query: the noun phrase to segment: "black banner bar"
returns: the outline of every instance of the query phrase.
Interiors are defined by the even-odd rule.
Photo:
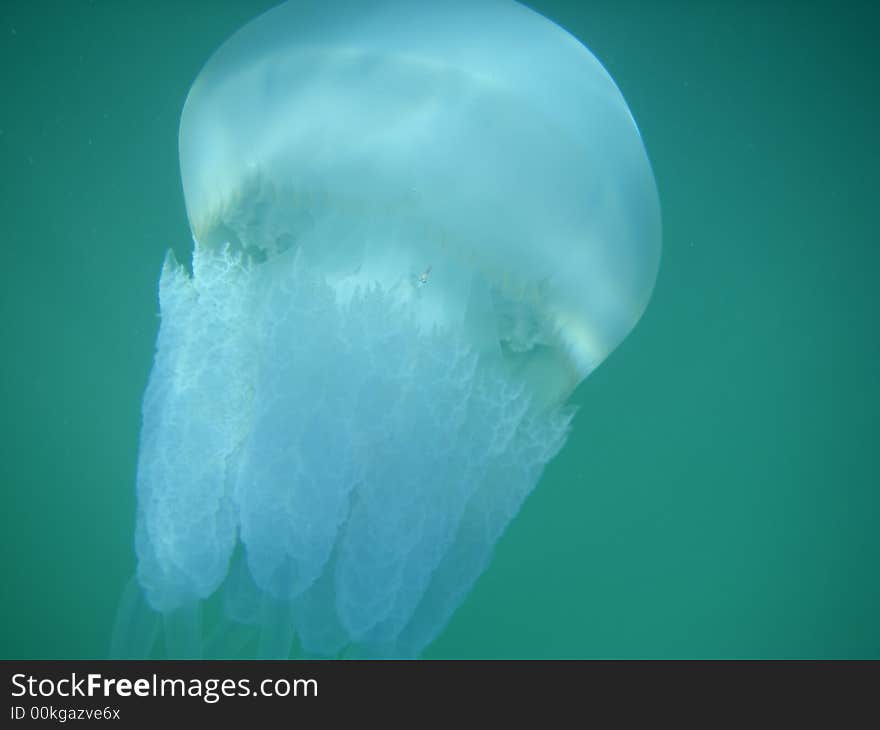
[[[880,677],[880,664],[868,662],[608,662],[369,661],[3,661],[7,703],[0,725],[13,727],[35,721],[113,723],[120,727],[195,722],[201,727],[226,727],[229,723],[327,721],[355,712],[363,720],[387,720],[396,716],[415,727],[432,723],[441,715],[464,717],[477,710],[491,713],[496,721],[507,717],[521,719],[529,712],[587,722],[592,718],[696,717],[704,720],[789,718],[800,715],[838,720],[862,705],[873,706]]]

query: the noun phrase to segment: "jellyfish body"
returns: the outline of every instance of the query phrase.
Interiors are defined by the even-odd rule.
[[[137,583],[130,586],[117,629],[129,646],[145,647],[145,615],[162,614],[170,652],[197,655],[205,649],[198,618],[200,602],[219,595],[221,639],[237,627],[256,627],[258,654],[286,657],[295,639],[308,655],[416,656],[437,635],[488,563],[495,543],[566,438],[571,416],[564,398],[632,329],[650,298],[660,256],[659,206],[651,169],[636,124],[612,79],[585,47],[552,22],[510,0],[373,1],[287,2],[246,25],[216,52],[193,83],[179,127],[181,170],[194,247],[191,274],[168,255],[160,281],[161,322],[153,368],[145,395],[137,480]]]

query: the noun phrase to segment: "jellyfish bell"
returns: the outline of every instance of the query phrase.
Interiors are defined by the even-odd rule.
[[[418,271],[434,260],[433,305],[422,304],[425,318],[453,326],[463,318],[474,272],[502,298],[499,338],[515,351],[532,349],[523,332],[537,332],[564,370],[568,389],[607,356],[640,317],[650,295],[659,259],[659,209],[653,176],[635,123],[615,83],[588,50],[558,26],[517,3],[488,0],[484,2],[287,3],[240,30],[210,60],[193,85],[185,105],[180,130],[181,167],[189,219],[198,241],[227,242],[231,232],[267,254],[299,237],[301,247],[320,257],[336,285],[378,282],[390,289],[403,271]],[[387,225],[370,235],[346,213],[375,216]],[[329,246],[324,233],[338,233]]]
[[[256,627],[260,654],[287,656],[294,641],[308,654],[416,655],[437,635],[487,563],[498,538],[565,439],[571,416],[565,397],[631,331],[650,298],[660,257],[659,205],[651,168],[632,114],[610,76],[584,46],[557,25],[512,0],[290,1],[260,16],[233,35],[202,68],[187,97],[180,125],[181,176],[194,244],[191,274],[168,257],[160,281],[161,322],[154,365],[145,395],[137,480],[137,585],[128,589],[116,634],[146,633],[144,615],[162,613],[170,652],[198,654],[204,647],[198,621],[199,602],[222,594],[221,636],[239,625]]]

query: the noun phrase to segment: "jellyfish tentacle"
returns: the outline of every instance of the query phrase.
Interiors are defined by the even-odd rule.
[[[112,631],[109,659],[146,659],[150,657],[159,634],[160,622],[160,614],[149,606],[138,582],[136,576],[132,576],[126,584],[121,595]]]
[[[162,618],[162,624],[166,654],[168,659],[202,659],[203,653],[201,603],[195,599],[187,602],[173,610],[163,613]]]

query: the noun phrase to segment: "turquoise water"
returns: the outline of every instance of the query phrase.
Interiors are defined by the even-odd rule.
[[[861,3],[544,3],[531,5],[585,41],[615,78],[639,123],[656,175],[664,216],[664,255],[654,298],[636,331],[572,396],[580,409],[571,438],[498,545],[495,560],[426,657],[880,657],[880,551],[877,442],[878,368],[875,211],[878,126],[876,12]],[[177,126],[184,97],[203,62],[226,37],[272,2],[4,2],[0,15],[4,99],[0,118],[3,333],[0,475],[4,593],[0,657],[103,657],[120,589],[133,570],[134,475],[140,408],[157,329],[156,283],[166,248],[185,261],[191,248],[177,166]]]

